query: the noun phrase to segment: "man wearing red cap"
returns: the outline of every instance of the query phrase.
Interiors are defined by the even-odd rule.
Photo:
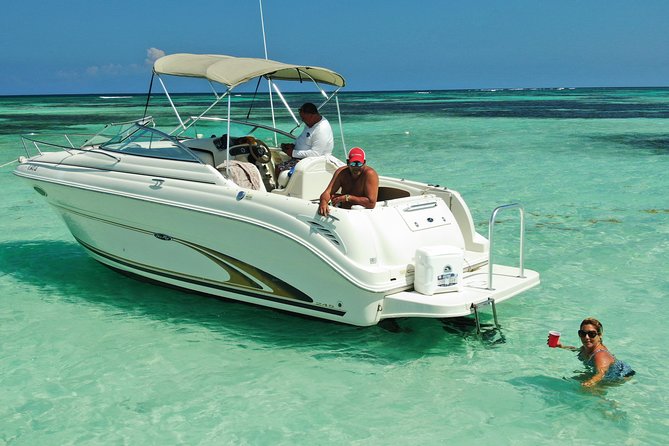
[[[349,209],[354,205],[359,205],[369,209],[374,208],[377,200],[379,179],[375,170],[366,164],[365,153],[360,147],[354,147],[348,154],[347,166],[340,167],[334,174],[332,179],[324,192],[320,196],[319,214],[325,216],[329,214],[329,205]]]

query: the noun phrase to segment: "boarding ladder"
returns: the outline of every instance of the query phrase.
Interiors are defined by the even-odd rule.
[[[519,255],[519,277],[524,278],[524,209],[521,203],[513,203],[502,205],[495,208],[492,213],[489,222],[488,234],[489,246],[488,277],[488,290],[494,290],[493,283],[493,269],[494,237],[494,228],[497,216],[501,211],[509,209],[518,209],[520,217]],[[481,335],[481,328],[479,314],[479,309],[484,306],[491,305],[495,327],[499,330],[501,327],[498,320],[495,301],[491,296],[485,301],[477,303],[472,303],[471,309],[474,314],[477,332],[477,334]]]

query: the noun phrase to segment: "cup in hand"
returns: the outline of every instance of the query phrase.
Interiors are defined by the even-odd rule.
[[[561,333],[556,331],[550,331],[549,333],[548,342],[548,346],[552,348],[553,348],[557,347]]]

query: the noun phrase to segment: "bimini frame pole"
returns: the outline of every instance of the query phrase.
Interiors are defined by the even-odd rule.
[[[230,177],[230,141],[231,119],[231,89],[228,89],[227,94],[228,92],[227,116],[227,124],[226,147],[226,174],[229,179]]]
[[[297,129],[301,124],[297,119],[292,110],[285,99],[278,87],[275,83],[271,83],[272,86],[283,103],[289,113],[297,125]]]
[[[347,147],[345,142],[344,135],[343,126],[341,116],[339,103],[338,98],[338,96],[335,96],[335,100],[337,111],[339,125],[340,129],[340,133],[342,142],[342,146],[344,153],[344,159],[348,159]]]
[[[224,98],[228,95],[230,90],[226,90],[226,91],[219,95],[211,82],[208,82],[211,88],[215,98],[214,102],[199,115],[195,117],[193,115],[187,120],[188,124],[186,125],[182,122],[176,109],[174,109],[176,115],[181,123],[181,126],[178,126],[168,133],[171,135],[173,134],[180,128],[184,129],[179,133],[182,134],[186,130],[187,130],[198,122],[202,118],[212,109]]]
[[[158,73],[157,75],[158,79],[165,93],[167,98],[179,121],[181,125],[185,131],[186,127],[178,111],[175,106],[169,93],[162,79]]]

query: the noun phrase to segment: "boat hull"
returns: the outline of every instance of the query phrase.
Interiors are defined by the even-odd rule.
[[[296,242],[273,231],[250,223],[221,216],[147,202],[135,207],[124,199],[103,195],[94,199],[104,207],[115,209],[123,207],[128,215],[150,215],[139,220],[179,222],[178,227],[188,228],[209,227],[209,232],[193,230],[168,230],[159,224],[151,225],[143,224],[123,218],[117,213],[106,215],[52,203],[65,222],[76,241],[95,259],[113,268],[180,288],[331,320],[358,325],[372,325],[378,322],[379,316],[377,308],[384,297],[384,293],[362,290],[344,279],[309,250],[301,249]],[[70,189],[66,194],[70,200],[83,192],[73,193]],[[52,193],[58,187],[50,187]]]

